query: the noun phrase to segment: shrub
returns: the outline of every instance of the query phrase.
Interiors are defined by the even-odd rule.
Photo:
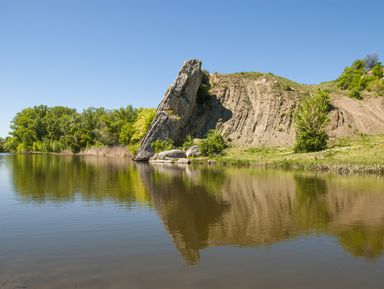
[[[7,151],[5,149],[5,139],[1,138],[0,139],[0,153]]]
[[[172,140],[168,139],[160,139],[151,143],[151,146],[155,153],[157,153],[168,150],[174,149],[174,144]]]
[[[364,63],[365,62],[361,60],[357,60],[351,65],[353,66],[345,68],[343,72],[337,81],[337,86],[341,88],[342,89],[350,89],[348,90],[355,89],[360,90],[364,89],[361,82],[361,78],[366,72],[364,68],[365,67]]]
[[[346,67],[343,72],[337,80],[337,86],[350,91],[349,96],[354,98],[361,99],[362,97],[360,91],[368,90],[369,91],[375,92],[380,95],[382,94],[382,90],[380,88],[380,82],[384,82],[382,78],[384,75],[384,68],[380,62],[378,57],[375,53],[375,55],[369,55],[363,60],[358,60],[354,61],[350,67]]]
[[[384,69],[382,65],[378,64],[374,66],[371,71],[372,71],[372,75],[380,79],[383,78],[384,74]]]
[[[187,135],[182,145],[182,147],[185,151],[186,150],[192,146],[193,146],[194,142],[193,144],[193,138],[190,134],[188,135]]]
[[[220,133],[218,131],[214,130],[210,130],[207,134],[205,139],[201,142],[200,147],[202,155],[211,157],[214,156],[223,155],[224,151],[227,147],[227,145],[224,139]]]
[[[350,91],[348,95],[348,96],[352,98],[359,99],[359,100],[362,99],[362,95],[361,95],[360,91],[359,91],[355,89],[354,89]]]
[[[325,131],[325,128],[329,120],[328,116],[328,112],[330,108],[330,99],[328,93],[320,90],[314,95],[305,97],[301,102],[294,116],[294,118],[296,129],[296,140],[294,148],[294,152],[308,152],[319,151],[325,149],[327,145],[328,136]]]

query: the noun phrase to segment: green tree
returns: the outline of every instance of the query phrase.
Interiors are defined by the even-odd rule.
[[[58,152],[68,149],[74,152],[78,152],[87,147],[103,145],[103,146],[126,145],[133,147],[137,147],[142,138],[146,133],[153,118],[155,113],[155,109],[136,109],[131,106],[114,110],[107,110],[103,108],[89,108],[84,110],[80,113],[73,109],[61,106],[53,107],[49,107],[41,105],[31,108],[27,108],[16,114],[11,124],[11,137],[7,140],[3,146],[8,150],[13,151],[25,151]]]
[[[362,95],[361,92],[365,90],[375,92],[379,95],[384,95],[384,82],[383,78],[384,72],[384,68],[379,60],[379,57],[375,54],[373,55],[369,55],[363,60],[359,59],[353,62],[353,63],[350,67],[346,67],[343,72],[337,80],[337,86],[345,90],[349,90],[349,96],[358,99],[362,99]]]
[[[295,113],[294,118],[296,129],[296,142],[294,146],[295,152],[306,152],[319,151],[325,149],[327,145],[328,136],[325,130],[327,124],[329,120],[328,116],[328,112],[330,108],[330,96],[325,92],[320,90],[314,95],[305,97],[300,103],[296,112]]]
[[[200,147],[200,148],[202,155],[207,156],[213,157],[214,156],[218,156],[224,154],[224,150],[228,147],[223,137],[218,130],[210,130],[207,134],[205,139],[201,142]]]
[[[6,143],[5,139],[0,137],[0,153],[5,152],[6,151],[5,146],[5,141]]]
[[[133,124],[133,133],[131,138],[131,142],[132,144],[140,142],[147,132],[152,121],[155,115],[156,111],[155,109],[144,108],[140,108],[138,113],[136,121]]]

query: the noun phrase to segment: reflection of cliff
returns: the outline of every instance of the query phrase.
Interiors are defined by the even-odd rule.
[[[60,202],[73,200],[77,196],[90,201],[101,201],[110,199],[124,204],[129,205],[133,202],[142,202],[147,203],[150,201],[145,188],[139,179],[137,170],[126,159],[87,157],[82,158],[78,157],[44,156],[45,155],[16,155],[8,159],[9,163],[12,168],[12,174],[15,191],[20,194],[23,198],[39,202],[51,201],[54,202]]]
[[[379,256],[383,252],[384,210],[382,210],[384,204],[383,181],[374,181],[375,186],[368,187],[369,179],[359,178],[318,177],[314,176],[263,170],[205,168],[205,170],[162,166],[144,166],[140,168],[140,174],[151,195],[155,208],[173,239],[175,245],[188,263],[198,262],[199,250],[209,246],[230,245],[241,246],[260,246],[314,232],[336,236],[344,248],[352,254],[370,258]]]
[[[228,207],[227,204],[216,199],[214,195],[209,192],[206,187],[198,182],[191,182],[191,178],[196,176],[188,175],[188,171],[172,166],[168,167],[164,166],[155,167],[144,164],[140,164],[138,167],[141,176],[151,195],[152,202],[171,236],[177,248],[185,260],[189,264],[194,264],[198,262],[199,258],[199,250],[209,245],[209,236],[210,226],[214,225],[221,217]],[[215,183],[218,176],[216,175],[206,178],[207,183],[211,181]]]
[[[335,236],[345,250],[356,256],[376,258],[384,253],[384,180],[371,177],[358,177],[318,176],[270,170],[187,166],[135,164],[120,159],[64,157],[33,155],[15,155],[6,158],[7,166],[12,167],[12,176],[15,189],[22,199],[40,202],[58,202],[69,201],[79,198],[92,201],[111,200],[129,207],[133,204],[142,203],[146,205],[153,205],[178,250],[188,264],[196,264],[199,260],[199,251],[210,246],[230,245],[239,246],[261,246],[311,233],[325,234]]]

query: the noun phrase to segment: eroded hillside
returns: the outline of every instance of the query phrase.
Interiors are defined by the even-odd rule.
[[[306,94],[315,92],[319,88],[329,91],[332,101],[332,108],[330,112],[330,122],[327,129],[328,135],[333,138],[348,136],[355,134],[384,134],[384,98],[369,93],[361,100],[353,99],[347,96],[345,92],[336,88],[335,82],[326,83],[318,85],[302,85],[274,75],[259,73],[209,74],[208,92],[204,93],[197,89],[201,84],[205,74],[201,71],[201,61],[191,60],[184,64],[174,84],[169,88],[157,110],[156,115],[136,157],[137,160],[147,160],[153,153],[150,144],[157,139],[170,138],[177,145],[181,143],[188,133],[197,138],[203,138],[209,129],[218,129],[230,144],[241,146],[292,146],[295,139],[295,128],[293,122],[293,114],[301,98]]]

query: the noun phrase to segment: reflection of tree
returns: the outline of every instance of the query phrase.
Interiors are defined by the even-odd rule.
[[[177,166],[133,164],[124,159],[87,157],[83,158],[34,155],[17,155],[7,157],[7,165],[12,168],[14,188],[23,199],[41,202],[51,201],[55,202],[72,201],[75,197],[95,201],[112,200],[128,206],[135,201],[153,205],[180,253],[188,264],[196,264],[199,260],[199,251],[205,247],[222,245],[253,246],[268,245],[280,241],[315,232],[336,236],[345,250],[356,256],[363,256],[367,258],[377,258],[384,252],[384,203],[383,180],[357,177],[328,177],[269,170],[232,168]]]
[[[294,177],[296,188],[295,192],[297,201],[295,207],[295,212],[298,216],[299,225],[301,229],[321,231],[325,229],[330,221],[331,218],[326,197],[328,192],[327,183],[323,178],[312,176],[305,176],[296,174]]]
[[[350,252],[353,256],[362,256],[374,259],[379,257],[383,254],[384,250],[384,228],[371,228],[361,225],[355,225],[343,230],[339,231],[338,234],[339,240],[343,247]]]
[[[67,157],[44,155],[16,155],[9,159],[12,169],[13,182],[16,192],[20,194],[23,198],[39,202],[49,201],[56,202],[61,202],[71,200],[77,195],[86,200],[100,201],[111,199],[127,205],[133,202],[149,202],[149,198],[145,189],[138,176],[137,170],[124,159],[87,157],[83,158],[75,157]]]

